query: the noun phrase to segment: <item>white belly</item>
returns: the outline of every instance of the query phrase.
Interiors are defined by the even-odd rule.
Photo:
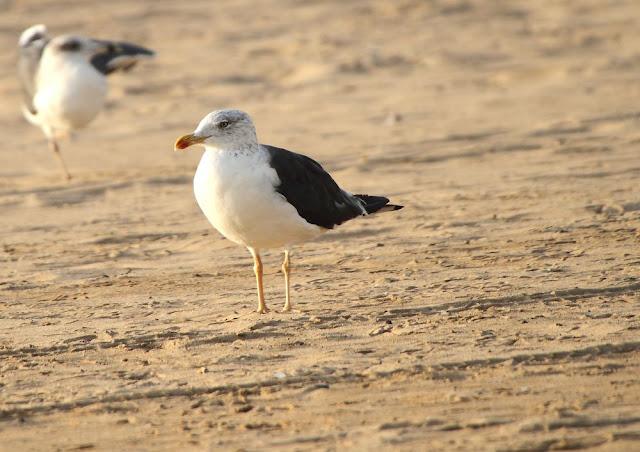
[[[273,189],[278,183],[277,173],[267,164],[268,158],[266,152],[260,150],[249,153],[238,153],[207,149],[200,162],[194,178],[194,190],[197,203],[211,224],[225,237],[239,244],[256,249],[282,247],[312,239],[322,233],[326,229],[308,223],[298,215],[297,210]]]
[[[89,65],[57,65],[55,70],[45,72],[41,70],[41,76],[38,81],[38,88],[33,102],[42,123],[54,132],[65,132],[85,127],[89,123],[98,115],[104,105],[107,89],[106,79]]]

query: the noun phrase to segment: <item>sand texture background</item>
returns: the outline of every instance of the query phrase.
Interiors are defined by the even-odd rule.
[[[154,1],[4,0],[0,7],[0,450],[258,450],[553,450],[557,449],[640,450],[640,187],[640,3],[634,0],[532,1],[429,0],[369,1]],[[406,209],[352,222],[292,252],[294,313],[258,315],[250,255],[212,230],[194,202],[191,183],[201,150],[176,155],[171,149],[176,136],[190,132],[206,113],[220,107],[238,107],[253,115],[262,142],[303,152],[322,162],[342,186],[356,193],[386,194]],[[56,34],[67,32],[130,40],[158,50],[158,58],[128,74],[112,76],[108,106],[95,123],[61,146],[76,179],[65,185],[39,131],[25,122],[19,113],[20,95],[14,72],[17,39],[23,28],[42,21]],[[265,254],[267,303],[276,309],[285,301],[279,251]]]

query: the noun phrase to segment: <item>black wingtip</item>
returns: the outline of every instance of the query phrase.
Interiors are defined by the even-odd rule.
[[[387,204],[380,208],[375,211],[378,212],[386,212],[399,210],[403,208],[405,206],[399,205]]]

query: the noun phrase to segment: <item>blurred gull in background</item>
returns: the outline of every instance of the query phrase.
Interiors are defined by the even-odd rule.
[[[99,40],[80,36],[66,35],[50,38],[45,25],[39,24],[26,29],[21,35],[19,41],[19,56],[18,71],[24,96],[22,111],[28,121],[40,127],[48,139],[50,148],[58,159],[67,180],[71,177],[58,146],[58,140],[88,125],[98,114],[104,106],[107,89],[106,76],[117,71],[128,71],[142,59],[153,57],[154,51],[129,43]]]

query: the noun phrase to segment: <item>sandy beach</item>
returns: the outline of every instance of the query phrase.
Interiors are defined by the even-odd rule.
[[[439,0],[361,1],[239,0],[232,2],[6,0],[0,8],[0,450],[453,450],[538,451],[588,448],[599,451],[640,450],[640,4],[632,0],[537,1]],[[202,150],[173,153],[174,139],[191,131],[206,113],[227,106],[251,113],[261,142],[305,153],[322,163],[340,185],[353,192],[386,195],[405,209],[350,222],[291,253],[294,313],[257,314],[251,255],[213,230],[195,204],[191,182]],[[107,109],[88,127],[60,145],[75,179],[65,184],[39,130],[22,119],[15,65],[19,32],[34,23],[46,23],[53,34],[74,33],[136,42],[157,51],[157,59],[111,79]],[[279,250],[264,254],[267,303],[277,309],[285,302]]]

